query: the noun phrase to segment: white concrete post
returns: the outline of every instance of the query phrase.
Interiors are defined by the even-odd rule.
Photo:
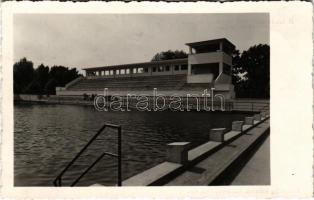
[[[219,73],[220,75],[223,71],[223,63],[221,60],[219,63]],[[222,58],[220,59],[222,60]]]
[[[221,41],[219,44],[219,49],[222,53],[223,49],[223,43]]]
[[[255,114],[254,116],[254,120],[261,121],[261,114]]]
[[[254,118],[252,117],[245,117],[244,124],[247,125],[253,125],[254,123]]]
[[[210,141],[223,142],[224,142],[224,135],[226,131],[226,128],[215,128],[210,130],[209,139]]]
[[[232,124],[232,131],[241,131],[242,133],[244,121],[233,121]]]
[[[173,142],[175,143],[171,143],[167,144],[167,150],[166,161],[175,163],[184,164],[188,161],[188,156],[189,144],[191,143],[187,142]]]
[[[270,116],[270,115],[269,111],[266,111],[265,113],[266,117]]]

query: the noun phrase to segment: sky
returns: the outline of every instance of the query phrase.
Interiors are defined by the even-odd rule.
[[[49,66],[58,65],[79,69],[91,67],[142,62],[150,61],[155,54],[162,51],[171,50],[183,50],[188,52],[188,48],[185,44],[187,43],[220,38],[226,38],[234,44],[241,51],[246,50],[251,46],[258,44],[269,44],[269,18],[268,14],[262,13],[252,13],[232,14],[227,14],[16,14],[14,17],[14,60],[15,62],[24,57],[33,62],[36,68],[41,63]]]

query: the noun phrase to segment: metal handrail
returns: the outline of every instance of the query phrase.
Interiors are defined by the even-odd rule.
[[[105,152],[100,156],[75,180],[71,185],[72,186],[73,186],[91,169],[106,155],[112,156],[118,158],[118,186],[122,186],[122,174],[121,170],[122,170],[121,166],[122,162],[121,149],[121,126],[107,123],[105,123],[89,141],[81,150],[69,163],[61,172],[52,183],[56,186],[62,186],[62,177],[64,174],[74,163],[80,156],[90,145],[103,131],[106,127],[116,129],[118,130],[118,154],[108,153],[110,152]]]

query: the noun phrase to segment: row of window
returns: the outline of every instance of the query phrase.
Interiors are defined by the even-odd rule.
[[[130,74],[130,69],[119,69],[115,70],[110,70],[98,71],[89,73],[89,75],[104,76],[111,76],[115,74],[117,75],[121,75]],[[152,70],[154,72],[161,72],[170,71],[170,66],[159,66],[157,67],[153,67]],[[148,73],[148,68],[139,67],[137,68],[133,68],[132,71],[133,74],[137,74]],[[174,71],[185,70],[187,70],[188,66],[186,65],[175,65],[174,67]]]
[[[98,76],[111,76],[115,74],[117,75],[121,75],[130,74],[130,69],[119,69],[115,70],[108,70],[100,71],[96,71],[95,75]],[[141,68],[133,68],[133,74],[137,74],[146,73],[148,72],[148,68],[144,68],[140,67]],[[90,74],[93,75],[93,73]]]
[[[159,72],[170,71],[170,66],[159,66],[157,67],[153,67],[152,70],[154,72]],[[174,71],[185,70],[187,70],[188,66],[186,65],[174,65]]]

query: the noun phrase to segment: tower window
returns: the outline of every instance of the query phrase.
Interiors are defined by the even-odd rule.
[[[196,75],[199,74],[213,74],[214,78],[214,79],[218,76],[219,72],[219,63],[208,63],[204,64],[192,64],[191,67],[191,73]]]
[[[223,73],[229,75],[231,75],[231,66],[225,63],[223,63]]]

